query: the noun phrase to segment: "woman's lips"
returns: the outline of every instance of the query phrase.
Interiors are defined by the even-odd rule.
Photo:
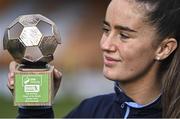
[[[121,61],[121,60],[111,57],[108,56],[104,56],[104,64],[107,66],[112,66]]]

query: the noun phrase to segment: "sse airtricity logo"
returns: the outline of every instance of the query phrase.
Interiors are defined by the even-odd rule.
[[[23,80],[22,85],[24,88],[24,92],[27,93],[36,93],[40,92],[40,88],[42,84],[42,78],[39,74],[39,76],[35,76],[27,75],[28,76],[23,76]]]

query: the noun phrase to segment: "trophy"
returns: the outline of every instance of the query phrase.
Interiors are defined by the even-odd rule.
[[[4,35],[3,44],[5,50],[6,48],[17,63],[18,61],[18,65],[16,68],[15,72],[14,95],[14,106],[51,106],[53,102],[54,93],[53,80],[53,71],[54,67],[48,64],[49,62],[53,60],[53,54],[57,46],[57,45],[61,43],[60,35],[58,30],[54,22],[47,18],[39,14],[33,14],[29,15],[24,15],[20,16],[12,22],[6,30]]]

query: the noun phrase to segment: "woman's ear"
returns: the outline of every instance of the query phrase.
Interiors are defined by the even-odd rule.
[[[159,46],[156,52],[156,56],[155,59],[158,60],[163,60],[167,58],[169,56],[170,56],[171,53],[176,50],[177,46],[177,40],[174,38],[168,38],[164,40],[163,40]]]

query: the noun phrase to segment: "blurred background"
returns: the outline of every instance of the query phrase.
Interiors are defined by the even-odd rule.
[[[63,73],[63,77],[60,89],[54,103],[54,108],[56,119],[64,116],[81,102],[83,99],[102,94],[113,92],[113,82],[110,81],[104,78],[102,72],[102,67],[103,65],[100,47],[99,46],[99,42],[101,38],[102,33],[101,28],[103,19],[104,20],[106,9],[108,5],[110,0],[0,0],[0,118],[13,118],[17,116],[17,107],[13,107],[13,98],[6,85],[7,84],[8,64],[13,60],[7,51],[3,51],[3,39],[5,28],[16,18],[20,15],[37,13],[45,16],[49,18],[56,23],[58,27],[61,34],[62,41],[62,45],[59,45],[55,52],[54,59],[51,63],[53,65],[59,70]]]

